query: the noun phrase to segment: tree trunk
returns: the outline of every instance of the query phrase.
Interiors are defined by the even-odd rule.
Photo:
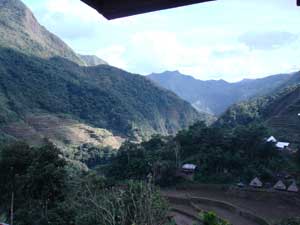
[[[14,191],[13,191],[11,196],[11,200],[10,215],[10,225],[13,225],[14,217]]]

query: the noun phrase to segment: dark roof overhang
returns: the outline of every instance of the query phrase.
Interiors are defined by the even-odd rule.
[[[101,14],[108,19],[113,19],[130,16],[144,13],[173,8],[194,4],[206,2],[215,0],[81,0],[95,9]]]

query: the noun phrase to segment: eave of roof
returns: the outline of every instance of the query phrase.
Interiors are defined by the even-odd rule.
[[[179,7],[194,4],[212,1],[216,0],[81,0],[95,9],[101,14],[108,19],[113,19],[130,16],[144,13],[167,9]]]

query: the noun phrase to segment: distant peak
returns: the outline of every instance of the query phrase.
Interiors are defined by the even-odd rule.
[[[173,70],[175,71],[167,70],[161,73],[156,73],[159,74],[178,74],[182,75],[179,70]]]
[[[74,53],[72,49],[59,38],[44,28],[46,27],[41,26],[31,11],[22,1],[18,0],[0,0],[0,33],[6,35],[2,35],[1,38],[0,47],[8,48],[12,48],[26,54],[36,56],[43,58],[49,58],[57,56],[66,58],[80,65],[83,65],[83,61]]]

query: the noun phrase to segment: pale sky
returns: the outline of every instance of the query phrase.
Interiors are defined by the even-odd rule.
[[[296,7],[296,0],[222,0],[135,16],[111,21],[107,21],[102,16],[79,0],[22,0],[32,10],[41,24],[61,38],[78,53],[96,55],[113,65],[134,73],[145,74],[162,72],[166,70],[176,70],[202,80],[213,79],[223,79],[229,81],[236,81],[246,78],[253,78],[262,77],[273,74],[293,72],[300,70],[300,7]]]

